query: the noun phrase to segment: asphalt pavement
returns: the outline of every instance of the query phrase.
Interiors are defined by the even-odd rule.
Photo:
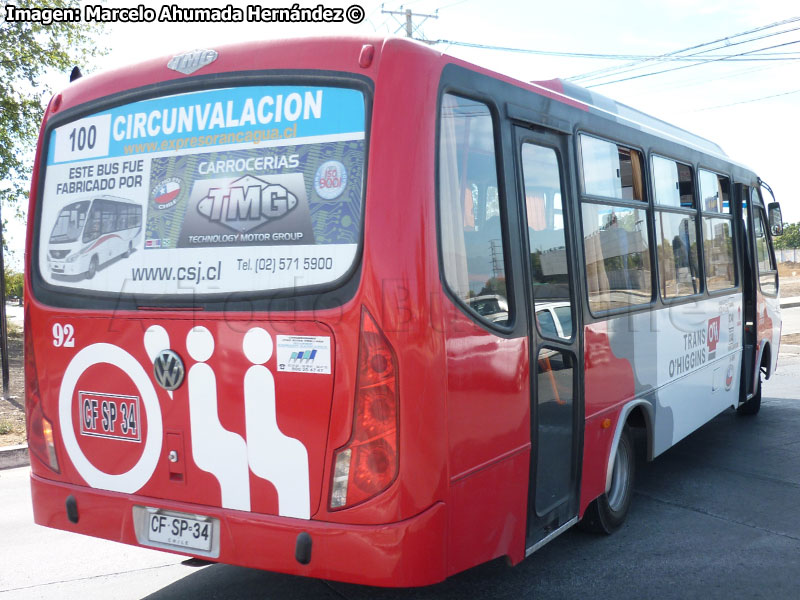
[[[185,557],[105,541],[33,525],[27,467],[0,471],[0,600],[44,598],[75,599],[97,598],[169,600],[186,598],[357,599],[556,598],[610,597],[617,598],[751,598],[796,597],[800,582],[800,521],[795,517],[800,497],[800,403],[797,382],[800,377],[800,353],[787,347],[780,357],[778,371],[764,385],[762,412],[749,419],[728,410],[651,463],[638,463],[634,502],[626,525],[612,536],[596,536],[573,528],[512,569],[500,559],[469,570],[435,586],[406,590],[387,590],[307,579],[225,565],[191,568],[181,564]],[[784,333],[800,332],[800,308],[785,311]]]
[[[499,560],[465,571],[436,586],[406,590],[388,590],[307,579],[224,565],[191,569],[180,564],[181,557],[44,528],[32,524],[27,467],[0,471],[0,600],[42,598],[76,599],[95,598],[170,600],[189,598],[262,598],[296,600],[313,598],[365,599],[562,598],[606,597],[621,598],[795,598],[800,582],[800,521],[796,517],[800,492],[800,407],[796,383],[800,374],[800,355],[781,356],[781,368],[765,386],[761,414],[747,419],[727,411],[650,463],[639,463],[633,507],[626,525],[612,536],[599,536],[572,529],[512,569]]]

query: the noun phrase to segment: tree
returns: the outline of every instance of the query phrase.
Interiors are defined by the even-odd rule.
[[[780,249],[787,248],[800,248],[800,222],[796,223],[790,224],[785,224],[782,235],[775,237],[774,242],[775,247]]]
[[[15,297],[20,298],[23,296],[24,278],[22,273],[18,273],[10,270],[6,270],[5,275],[5,287],[6,297]]]
[[[96,41],[103,26],[92,23],[53,23],[49,25],[30,22],[9,22],[4,19],[0,24],[0,201],[4,207],[13,208],[18,215],[24,214],[33,159],[33,153],[46,102],[52,93],[42,78],[55,71],[65,72],[65,84],[69,71],[76,65],[85,66],[90,60],[105,52]],[[78,0],[51,0],[45,4],[50,8],[80,7]],[[16,0],[13,4],[19,9],[42,8],[42,2],[30,0]]]

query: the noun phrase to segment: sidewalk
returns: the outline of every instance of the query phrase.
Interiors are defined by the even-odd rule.
[[[26,443],[21,445],[10,446],[0,448],[0,470],[5,469],[16,468],[22,466],[29,465],[28,448]]]
[[[795,297],[780,298],[780,305],[782,309],[791,308],[800,306],[800,296],[793,296]]]

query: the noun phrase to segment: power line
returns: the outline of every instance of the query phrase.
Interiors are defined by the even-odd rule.
[[[640,61],[625,65],[607,68],[597,72],[593,75],[589,74],[567,78],[572,81],[582,80],[582,85],[589,81],[610,76],[617,76],[644,68],[650,65],[643,64],[639,64],[648,61]],[[700,55],[722,49],[720,48],[710,48],[695,53],[676,56],[671,55],[667,58],[659,58],[653,59],[659,62],[675,61],[680,59],[693,61],[704,60],[695,58]],[[726,44],[725,48],[741,45],[768,38],[773,37],[800,30],[800,26],[778,32],[775,32],[746,40]],[[740,55],[728,55],[725,59],[731,62],[762,60],[766,60],[759,58],[731,58]],[[715,55],[707,55],[702,58],[720,58]],[[751,53],[756,53],[771,47],[759,49]]]
[[[586,59],[619,60],[628,60],[647,61],[660,59],[663,55],[608,54],[594,53],[581,53],[561,51],[554,51],[520,48],[442,39],[429,41],[433,44],[445,44],[472,48],[529,54],[536,55]],[[728,60],[732,62],[763,61],[791,61],[800,60],[800,53],[769,53],[760,57],[738,58],[744,55],[742,54],[710,55],[701,59],[695,58],[691,55],[671,57],[665,60],[678,61],[696,62],[710,58],[717,60]],[[614,69],[623,67],[614,67]]]
[[[629,94],[625,95],[629,97],[649,96],[655,93],[666,90],[672,91],[694,87],[700,85],[705,85],[710,83],[708,76],[704,76],[677,83],[671,82],[663,82],[659,85],[649,86],[645,89],[639,90],[634,90]],[[786,64],[773,64],[764,66],[755,66],[747,68],[738,69],[728,73],[714,76],[713,82],[717,82],[728,79],[732,79],[746,76],[763,71],[786,67]]]
[[[358,27],[360,28],[368,24],[372,26],[373,31],[377,32],[377,28],[372,21],[372,17],[378,12],[379,8],[376,6],[365,18],[362,22]]]
[[[436,11],[443,10],[447,9],[452,7],[463,3],[468,1],[470,0],[456,0],[456,1],[446,4],[437,8]]]
[[[653,72],[641,74],[587,86],[589,88],[593,88],[622,82],[651,76],[675,71],[719,61],[724,59],[715,59],[703,60],[696,63]],[[761,51],[800,43],[800,40],[793,41],[755,50],[744,52],[733,56],[741,56]]]
[[[747,100],[727,104],[704,108],[696,110],[692,112],[701,112],[734,106],[744,104],[752,103],[788,95],[800,93],[800,89],[795,90]]]
[[[712,45],[721,43],[729,40],[759,32],[795,22],[800,21],[800,16],[787,19],[769,24],[721,38],[666,53],[654,58],[645,60],[654,60],[665,59],[669,57]],[[570,81],[575,81],[589,77],[597,74],[636,65],[633,63],[630,65],[624,65],[587,73],[581,74],[568,78]]]
[[[381,13],[391,15],[400,26],[395,32],[396,34],[405,28],[406,37],[413,38],[414,33],[418,32],[422,24],[430,18],[438,19],[438,10],[433,14],[414,13],[411,9],[399,10],[400,11],[385,10],[382,3],[381,8]],[[414,17],[422,17],[422,21],[418,25],[414,25],[413,20]],[[397,19],[396,15],[405,17],[404,23]],[[427,41],[420,33],[420,41]]]
[[[642,55],[620,54],[578,53],[573,52],[540,50],[494,45],[443,39],[430,41],[434,44],[445,44],[472,48],[537,55],[589,59],[607,59],[628,60],[642,58]]]

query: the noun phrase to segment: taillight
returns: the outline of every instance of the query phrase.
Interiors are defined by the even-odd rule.
[[[56,454],[52,422],[46,418],[43,412],[38,381],[38,377],[32,340],[32,332],[27,310],[24,321],[24,345],[26,404],[27,434],[29,452],[54,471],[59,473],[59,467]]]
[[[353,429],[351,437],[347,444],[334,452],[334,471],[330,503],[331,509],[340,509],[354,505],[374,496],[386,489],[394,480],[397,474],[399,459],[399,404],[396,355],[368,311],[363,309],[360,331]]]

